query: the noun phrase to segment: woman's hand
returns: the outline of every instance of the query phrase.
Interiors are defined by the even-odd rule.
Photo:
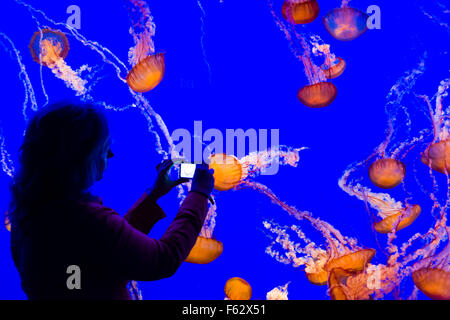
[[[189,179],[183,178],[176,180],[171,180],[168,174],[169,170],[172,166],[174,164],[172,160],[168,159],[163,161],[155,167],[158,173],[155,183],[152,188],[148,189],[148,193],[150,197],[154,198],[155,201],[167,194],[171,190],[178,185],[189,181]]]
[[[193,179],[192,183],[191,190],[202,194],[209,198],[214,186],[214,176],[213,178],[214,170],[210,169],[208,165],[203,163],[196,166],[196,170]],[[213,202],[212,199],[209,200]]]

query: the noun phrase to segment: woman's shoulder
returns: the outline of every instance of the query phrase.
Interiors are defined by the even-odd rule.
[[[78,209],[75,211],[81,211],[83,216],[82,220],[86,223],[100,228],[113,229],[120,229],[123,227],[124,219],[113,209],[104,205],[99,197],[89,197],[81,200],[77,202]]]
[[[97,213],[101,214],[102,213],[117,214],[114,210],[108,207],[103,205],[103,201],[101,198],[90,193],[85,193],[78,197],[78,198],[76,202],[76,205],[92,213]]]
[[[130,231],[128,224],[116,211],[96,201],[85,201],[79,203],[82,212],[81,217],[76,220],[80,228],[84,229],[84,236],[88,238],[92,237],[97,246],[105,245],[105,248],[112,248],[123,239],[127,238],[127,235]]]
[[[111,208],[104,205],[100,202],[96,201],[90,201],[82,200],[84,201],[79,201],[77,204],[82,210],[90,215],[99,216],[111,216],[109,215],[119,216],[117,212]]]

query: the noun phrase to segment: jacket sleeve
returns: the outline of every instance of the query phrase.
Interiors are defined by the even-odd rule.
[[[103,249],[110,252],[109,270],[121,279],[126,280],[150,281],[165,278],[173,275],[188,255],[194,245],[207,213],[207,197],[195,192],[190,192],[182,204],[175,218],[160,240],[150,238],[140,231],[136,229],[127,221],[110,209],[103,207],[97,213],[100,222],[95,229],[96,237],[102,244]]]
[[[150,197],[147,193],[144,193],[132,207],[128,211],[124,217],[125,221],[126,219],[130,225],[139,230],[145,234],[149,233],[154,224],[166,216],[164,212],[161,207],[157,204],[155,200]]]

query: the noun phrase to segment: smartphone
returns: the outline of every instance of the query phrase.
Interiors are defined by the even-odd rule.
[[[189,178],[189,179],[193,178],[196,168],[196,164],[192,163],[181,163],[180,172],[180,178]]]

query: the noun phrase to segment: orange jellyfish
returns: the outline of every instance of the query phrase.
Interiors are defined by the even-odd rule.
[[[136,45],[129,50],[129,63],[133,66],[126,79],[127,83],[132,90],[142,93],[147,92],[153,89],[162,81],[165,71],[165,64],[164,53],[155,53],[155,46],[152,38],[155,34],[155,25],[147,2],[143,0],[129,0],[132,25],[130,31]],[[134,12],[140,12],[139,18],[133,15]]]
[[[349,272],[356,272],[363,271],[376,253],[375,249],[363,249],[355,252],[350,253],[337,258],[332,259],[326,263],[325,268],[326,270],[331,271],[336,268],[340,268]]]
[[[367,23],[368,15],[363,12],[351,7],[343,6],[343,7],[334,9],[323,18],[323,23],[328,32],[335,38],[342,41],[349,41],[354,39],[358,37],[364,33],[367,29]]]
[[[441,269],[435,268],[425,268],[418,270],[414,271],[412,275],[415,285],[428,297],[435,300],[450,300],[450,272]]]
[[[325,268],[331,273],[328,280],[330,296],[334,300],[348,300],[348,296],[346,293],[344,283],[346,277],[365,270],[368,264],[376,253],[375,249],[363,249],[342,256],[337,258],[332,259],[326,263]]]
[[[335,268],[330,272],[329,281],[328,279],[329,285],[329,293],[331,297],[332,300],[349,300],[346,293],[345,288],[342,284],[347,276],[352,275],[349,272],[341,268]]]
[[[131,71],[128,74],[126,79],[128,84],[130,88],[137,92],[147,92],[153,89],[162,81],[165,71],[165,66],[164,53],[159,53],[148,56],[133,67]]]
[[[318,4],[316,0],[287,0],[283,3],[282,10],[282,14],[285,19],[289,22],[295,24],[306,24],[314,21],[318,17],[320,9]]]
[[[325,60],[321,67],[324,74],[327,79],[333,79],[339,77],[344,71],[346,67],[346,63],[344,59],[335,56],[330,50],[330,45],[325,43],[318,35],[313,35],[315,36],[311,36],[311,43],[313,47],[312,52],[317,56],[324,56]]]
[[[306,276],[309,282],[315,285],[322,286],[322,285],[326,285],[328,280],[328,272],[324,270],[320,270],[320,271],[314,273],[310,273],[305,271]]]
[[[309,282],[315,285],[321,286],[327,284],[328,278],[328,271],[324,270],[324,266],[328,260],[328,256],[326,252],[320,249],[313,250],[314,255],[313,259],[306,263],[305,274]]]
[[[299,100],[305,105],[311,108],[320,108],[325,107],[331,104],[335,99],[337,95],[337,89],[333,83],[327,82],[320,82],[315,84],[305,86],[299,90],[297,95]]]
[[[75,71],[63,60],[67,57],[69,50],[69,43],[65,34],[59,31],[48,29],[44,29],[36,32],[34,34],[29,45],[30,51],[32,56],[35,61],[49,68],[56,77],[64,81],[68,87],[77,92],[77,95],[84,95],[88,90],[86,87],[87,80],[83,80],[80,76],[80,71]]]
[[[374,223],[374,228],[377,232],[385,234],[390,233],[395,225],[397,224],[396,231],[403,229],[412,224],[417,218],[421,212],[421,207],[418,205],[412,205],[414,206],[409,206],[404,210],[389,216],[378,222]],[[402,216],[406,216],[403,219]],[[397,220],[402,219],[399,221]]]
[[[207,264],[213,261],[219,257],[223,251],[223,243],[214,239],[201,236],[198,237],[194,246],[185,261],[188,262],[198,264]]]
[[[304,54],[301,58],[305,68],[305,73],[309,81],[309,85],[303,87],[298,91],[297,96],[300,101],[301,102],[308,107],[313,108],[321,108],[330,105],[335,99],[337,95],[337,89],[334,84],[325,81],[327,80],[323,71],[311,61],[310,54],[310,48],[302,36],[300,38],[304,50]]]
[[[252,289],[249,283],[243,279],[238,277],[234,277],[229,279],[226,283],[224,290],[226,295],[228,299],[233,300],[250,300],[250,299],[252,295]]]
[[[344,71],[346,67],[346,62],[342,58],[338,57],[333,60],[329,59],[327,59],[325,62],[321,67],[327,79],[333,79],[339,77]]]
[[[406,172],[405,165],[401,161],[390,158],[383,158],[385,159],[380,159],[371,164],[369,168],[369,177],[373,184],[380,188],[387,189],[393,188],[399,185],[403,180],[405,176]]]
[[[243,175],[243,170],[242,165],[236,157],[228,155],[222,153],[220,154],[215,154],[211,155],[209,159],[210,161],[209,168],[214,170],[214,176],[215,182],[214,187],[216,190],[223,191],[229,190],[233,188],[238,185]]]
[[[329,288],[328,292],[332,300],[369,300],[374,292],[372,288],[372,281],[373,274],[369,275],[366,270],[363,272],[356,272],[345,270],[341,268],[335,268],[330,273],[329,281],[328,282]],[[381,282],[379,287],[381,290]]]
[[[67,57],[69,50],[69,43],[67,38],[65,34],[59,31],[53,30],[47,28],[35,32],[30,42],[29,47],[33,60],[45,66],[48,66],[55,63],[57,58],[65,59]]]
[[[424,164],[431,166],[432,169],[441,173],[450,173],[450,138],[430,145],[423,153],[421,159]]]
[[[221,241],[216,240],[213,236],[214,229],[216,224],[216,206],[217,205],[213,204],[208,208],[208,212],[201,230],[199,236],[198,236],[194,245],[185,261],[190,263],[199,264],[207,264],[215,260],[222,254],[223,250],[223,245]]]
[[[303,63],[306,76],[308,80],[308,84],[300,89],[297,94],[298,99],[305,105],[312,108],[319,108],[328,106],[334,101],[337,95],[337,89],[333,84],[328,83],[323,71],[311,61],[310,54],[311,48],[302,35],[298,33],[294,26],[290,25],[287,26],[276,14],[272,8],[271,12],[276,22],[280,29],[285,35],[286,39],[290,42],[292,51],[297,59],[298,59]],[[299,0],[294,2],[298,5],[312,2],[310,1]],[[301,44],[301,48],[297,48],[297,41]],[[283,14],[286,18],[285,10],[283,10]],[[291,0],[288,4],[293,2]],[[285,8],[287,5],[285,1]]]

